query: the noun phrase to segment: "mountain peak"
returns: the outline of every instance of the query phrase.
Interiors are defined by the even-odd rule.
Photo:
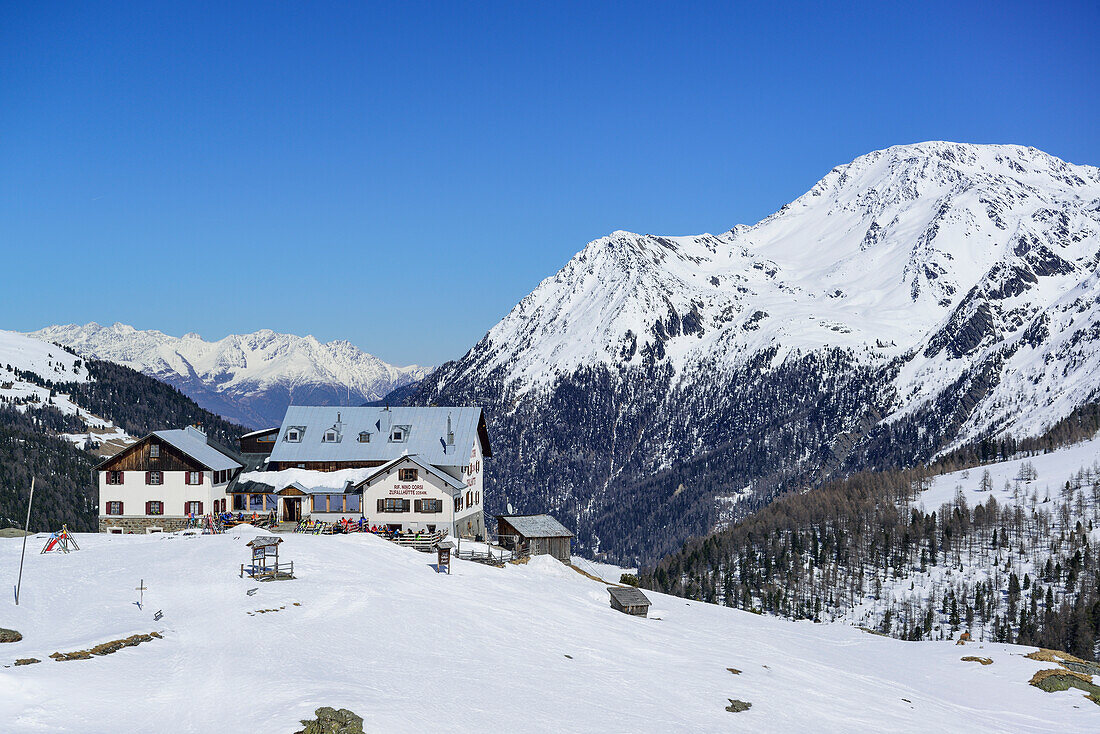
[[[87,356],[123,364],[173,384],[208,409],[249,426],[264,426],[281,421],[285,407],[293,402],[313,401],[322,404],[346,404],[350,395],[354,404],[380,399],[393,390],[419,380],[431,370],[422,366],[393,366],[341,339],[324,345],[312,336],[300,337],[264,329],[248,334],[230,335],[216,341],[207,341],[194,331],[178,338],[153,330],[142,330],[117,322],[107,330],[93,323],[85,325],[50,326],[31,334],[39,338],[61,343]]]
[[[930,141],[875,150],[831,171],[803,196],[753,226],[739,225],[720,235],[660,236],[617,230],[593,241],[524,299],[462,360],[460,372],[501,369],[500,378],[523,389],[552,383],[583,366],[666,363],[681,375],[703,364],[739,366],[764,349],[778,349],[778,356],[832,348],[848,349],[873,365],[927,351],[931,365],[994,339],[1013,338],[1039,310],[1049,307],[1100,259],[1100,213],[1092,202],[1100,200],[1100,169],[1069,164],[1033,147]],[[982,299],[1010,297],[1021,302],[987,305]]]

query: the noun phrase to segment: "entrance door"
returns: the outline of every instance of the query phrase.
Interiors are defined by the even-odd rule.
[[[283,520],[290,522],[296,522],[300,521],[301,502],[300,498],[283,498],[284,505]]]

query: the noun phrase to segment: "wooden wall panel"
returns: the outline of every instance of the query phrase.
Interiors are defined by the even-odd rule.
[[[205,467],[176,449],[166,442],[150,436],[117,455],[101,467],[100,471],[203,471]],[[160,457],[150,457],[150,446],[154,443],[160,446]]]

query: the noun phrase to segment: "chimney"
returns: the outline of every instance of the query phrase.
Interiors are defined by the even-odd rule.
[[[449,412],[447,422],[447,444],[453,447],[454,443],[454,434],[452,430],[451,414]]]

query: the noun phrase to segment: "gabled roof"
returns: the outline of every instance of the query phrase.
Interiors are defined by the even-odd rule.
[[[229,470],[242,468],[243,464],[209,443],[205,437],[200,432],[186,429],[174,429],[172,430],[154,431],[152,435],[157,437],[189,456],[213,471]]]
[[[356,488],[364,487],[378,477],[390,473],[393,468],[402,463],[408,462],[416,465],[442,481],[452,489],[452,494],[456,496],[460,492],[468,489],[464,483],[422,460],[417,455],[409,455],[401,456],[379,467],[369,476],[355,485]]]
[[[270,456],[271,462],[352,461],[390,461],[404,454],[415,454],[432,466],[461,466],[469,463],[469,454],[476,440],[480,442],[482,455],[491,456],[487,429],[481,409],[476,407],[363,407],[289,406]],[[341,441],[336,442],[322,442],[324,431],[340,424]],[[293,426],[306,428],[300,442],[286,442],[286,431]],[[401,442],[390,442],[390,429],[395,426],[408,426],[407,434]],[[361,442],[357,439],[362,431],[370,434],[370,442]],[[454,438],[453,444],[448,442],[448,417]]]
[[[651,602],[644,594],[641,590],[635,587],[607,587],[612,598],[620,605],[624,607],[635,606],[650,606]]]
[[[310,490],[299,482],[293,482],[278,490],[277,494],[284,496],[302,496],[310,494]]]
[[[550,515],[543,514],[539,515],[515,515],[511,516],[505,515],[497,517],[506,521],[522,535],[527,538],[558,537],[573,537],[573,533]]]
[[[117,454],[106,458],[95,466],[97,470],[134,450],[154,437],[170,445],[212,471],[218,471],[238,469],[244,466],[243,461],[229,450],[210,442],[201,431],[189,427],[185,429],[177,429],[154,431]]]

